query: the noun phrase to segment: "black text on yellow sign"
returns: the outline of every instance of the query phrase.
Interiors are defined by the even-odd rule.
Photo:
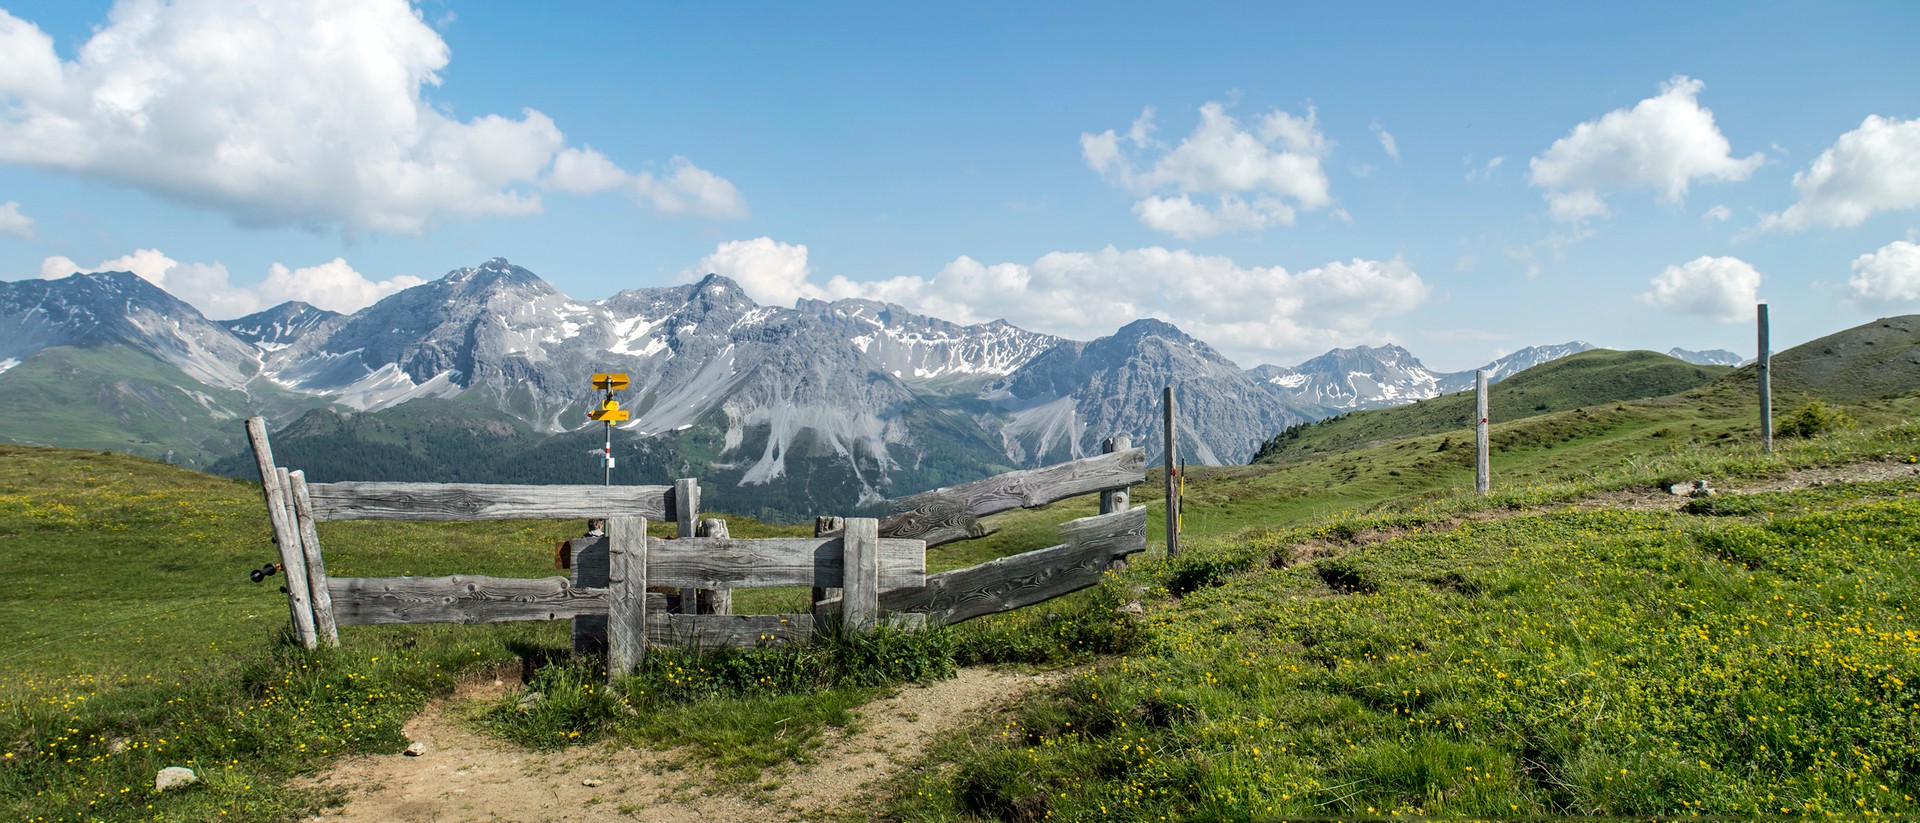
[[[600,409],[588,412],[591,419],[609,422],[630,420],[630,412],[620,409],[618,400],[605,400]]]
[[[627,389],[630,384],[629,375],[625,373],[594,373],[592,377],[592,387],[599,390],[609,390],[614,391]]]

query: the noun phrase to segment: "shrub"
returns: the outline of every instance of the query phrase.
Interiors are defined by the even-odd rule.
[[[1848,427],[1852,421],[1842,409],[1828,406],[1818,401],[1810,401],[1784,418],[1775,427],[1774,436],[1784,438],[1806,438]]]

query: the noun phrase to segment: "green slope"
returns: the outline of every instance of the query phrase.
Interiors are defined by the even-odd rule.
[[[116,451],[163,459],[188,467],[205,467],[245,446],[241,420],[253,413],[285,414],[325,403],[257,383],[251,394],[205,386],[160,360],[121,345],[90,348],[58,347],[42,350],[0,376],[0,441]]]
[[[1654,352],[1591,350],[1527,369],[1489,388],[1490,418],[1500,422],[1520,420],[1549,413],[1622,401],[1664,396],[1704,385],[1732,370],[1726,367],[1697,366]],[[1262,446],[1254,462],[1297,459],[1347,450],[1361,445],[1473,428],[1475,397],[1470,391],[1425,400],[1407,406],[1355,412],[1290,428]]]

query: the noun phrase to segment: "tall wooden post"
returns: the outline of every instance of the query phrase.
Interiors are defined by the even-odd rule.
[[[644,658],[646,651],[645,623],[647,546],[646,519],[637,517],[612,517],[607,520],[607,539],[609,568],[608,673],[609,679],[630,673]]]
[[[1476,438],[1477,450],[1476,473],[1476,492],[1484,496],[1490,492],[1490,471],[1489,460],[1490,446],[1488,392],[1488,382],[1486,370],[1477,370],[1475,374],[1476,396]]]
[[[1179,552],[1178,539],[1180,512],[1180,505],[1177,474],[1179,465],[1177,447],[1176,410],[1174,389],[1169,386],[1164,388],[1163,398],[1165,450],[1166,539],[1168,556],[1177,556]]]
[[[1773,450],[1773,433],[1770,384],[1770,344],[1768,304],[1760,302],[1757,306],[1758,351],[1756,363],[1760,410],[1760,426],[1764,453],[1771,454]]]
[[[291,621],[297,641],[305,648],[311,649],[318,646],[305,574],[305,558],[286,487],[282,486],[278,471],[274,465],[264,419],[259,416],[247,419],[245,426],[262,481],[270,522],[281,560],[281,569],[287,573],[287,587]],[[296,586],[295,573],[299,576]]]
[[[699,614],[727,615],[731,614],[731,589],[703,590],[699,605]],[[730,538],[729,528],[726,521],[720,518],[701,519],[696,536],[723,539]]]
[[[312,509],[311,501],[303,471],[289,471],[290,491],[307,567],[307,576],[318,640],[330,646],[338,646],[338,629],[332,607],[330,591]]]

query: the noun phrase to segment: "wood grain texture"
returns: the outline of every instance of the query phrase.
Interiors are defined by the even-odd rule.
[[[316,648],[318,644],[317,622],[313,610],[312,591],[307,572],[307,556],[309,552],[298,527],[289,469],[276,466],[276,496],[283,509],[282,517],[290,528],[294,541],[291,554],[291,562],[283,562],[282,570],[295,620],[296,635],[304,648]]]
[[[700,489],[698,480],[694,478],[683,478],[675,481],[668,503],[676,524],[675,538],[688,538],[697,536],[697,524],[700,507]],[[696,588],[687,588],[680,592],[680,610],[687,614],[698,614],[700,602],[711,598],[710,591]]]
[[[697,610],[698,614],[731,615],[732,592],[731,588],[716,588],[702,591]],[[724,519],[701,519],[696,529],[696,536],[726,539],[730,537],[729,527]]]
[[[1113,561],[1145,550],[1146,509],[1138,506],[1130,511],[1078,519],[1061,525],[1065,544],[997,559],[971,567],[930,576],[925,587],[882,592],[879,605],[884,612],[923,612],[930,624],[950,624],[1031,605],[1097,584]]]
[[[565,619],[587,614],[605,614],[608,610],[608,590],[576,588],[565,578],[521,579],[460,575],[447,577],[331,578],[328,584],[338,625],[438,623],[474,624],[500,622]]]
[[[314,515],[318,520],[405,520],[450,521],[506,519],[641,517],[659,520],[667,519],[668,486],[572,486],[374,482],[310,483]]]
[[[613,677],[627,674],[645,658],[647,637],[646,608],[649,550],[645,519],[636,517],[610,517],[606,523],[609,567],[608,638],[608,675]]]
[[[594,589],[605,590],[608,584],[609,571],[606,538],[581,536],[567,541],[570,558],[570,579],[575,589]],[[573,650],[576,655],[604,655],[607,649],[607,615],[603,609],[600,613],[578,615],[573,618],[571,629]]]
[[[649,575],[652,585],[710,589],[785,586],[842,587],[845,574],[842,560],[844,536],[820,538],[766,538],[760,539],[692,538],[655,542],[649,555]],[[882,587],[893,588],[925,585],[925,544],[920,540],[878,540],[879,573]]]
[[[842,603],[841,615],[842,625],[850,632],[871,631],[877,624],[880,612],[879,595],[881,590],[879,521],[872,518],[848,518],[841,540],[843,556]]]
[[[1106,514],[1129,510],[1130,491],[1125,487],[1105,490],[1100,493],[1099,513]],[[1118,435],[1104,439],[1102,446],[1103,455],[1127,451],[1132,448],[1130,436]]]
[[[934,490],[889,501],[889,514],[879,522],[881,537],[922,539],[930,547],[949,542],[983,536],[989,532],[978,519],[1015,508],[1035,508],[1070,497],[1144,482],[1146,461],[1143,450],[1131,449],[1037,469],[1013,472],[966,484]]]
[[[290,492],[307,568],[308,585],[318,641],[330,646],[338,646],[338,630],[331,602],[331,596],[315,522],[312,516],[309,492],[303,471],[289,471]]]
[[[773,615],[711,615],[651,614],[647,624],[648,643],[652,644],[702,648],[730,647],[749,648],[807,641],[812,636],[815,624],[812,616],[801,614]]]
[[[274,465],[264,419],[260,417],[251,417],[244,424],[263,485],[263,493],[283,572],[289,573],[288,598],[291,624],[297,640],[304,648],[311,649],[317,646],[309,591],[305,585],[305,575],[300,573],[300,586],[292,585],[292,574],[304,571],[304,554],[286,487],[282,482],[279,470]]]
[[[837,612],[830,614],[822,611],[821,604],[831,599],[836,602],[841,593],[838,587],[813,586],[810,590],[809,610],[818,621],[837,620]],[[845,518],[836,516],[816,516],[815,537],[839,536],[844,530]]]
[[[1177,556],[1179,552],[1180,499],[1178,491],[1177,403],[1173,387],[1169,386],[1163,389],[1163,419],[1165,454],[1165,465],[1164,485],[1166,548],[1169,557]]]

